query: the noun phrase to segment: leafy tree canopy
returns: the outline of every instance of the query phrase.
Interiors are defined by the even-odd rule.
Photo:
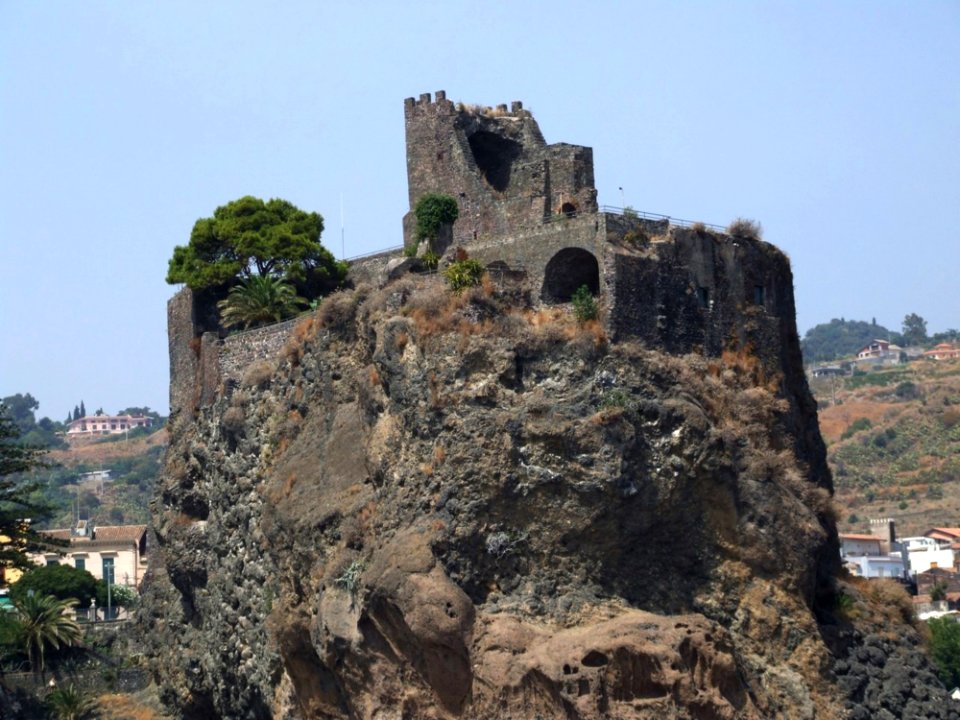
[[[0,402],[0,567],[13,567],[26,568],[33,567],[24,553],[39,546],[41,539],[34,527],[38,521],[50,517],[52,510],[41,498],[39,484],[24,475],[25,471],[44,466],[43,449],[19,442],[20,430],[7,413],[6,407]]]
[[[828,323],[819,324],[807,331],[801,344],[805,362],[822,362],[850,356],[874,340],[891,336],[890,330],[873,322],[838,319],[834,318]]]
[[[30,393],[22,394],[18,393],[4,398],[0,401],[7,409],[8,415],[18,429],[22,440],[25,444],[43,447],[64,447],[67,443],[57,434],[65,429],[63,424],[46,417],[36,420],[34,412],[39,407],[39,403]]]
[[[459,217],[459,207],[455,198],[448,195],[437,193],[427,193],[417,201],[414,212],[416,219],[416,241],[429,240],[435,240],[438,236],[441,226],[452,223]]]
[[[929,620],[928,625],[931,635],[930,647],[931,654],[938,668],[938,673],[945,686],[949,688],[960,685],[960,623],[955,622],[952,618],[946,617]]]
[[[307,213],[283,199],[262,200],[251,196],[246,196],[215,209],[213,217],[200,219],[194,225],[188,245],[175,247],[166,278],[168,283],[184,283],[195,290],[220,287],[254,275],[280,277],[295,284],[298,289],[329,289],[340,283],[346,274],[346,264],[336,261],[320,241],[324,219],[317,213]]]
[[[905,316],[902,327],[903,342],[909,345],[919,345],[927,342],[927,323],[922,317],[915,313],[912,313]]]
[[[11,586],[11,599],[16,602],[27,596],[30,590],[39,595],[49,595],[61,600],[73,599],[77,601],[80,607],[87,607],[98,594],[98,582],[90,572],[64,564],[37,567],[27,572],[15,583]]]
[[[17,426],[20,430],[21,434],[31,431],[36,425],[36,420],[33,412],[39,408],[39,402],[29,393],[24,394],[18,393],[15,395],[4,397],[2,401],[10,418]]]

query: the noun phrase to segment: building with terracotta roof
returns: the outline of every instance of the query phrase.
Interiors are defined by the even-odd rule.
[[[111,578],[111,584],[121,584],[133,588],[140,588],[147,565],[147,525],[100,526],[89,528],[86,520],[80,520],[75,528],[41,531],[44,536],[67,542],[67,546],[51,546],[44,552],[29,553],[30,559],[38,565],[67,564],[88,571],[97,579]]]
[[[152,427],[153,417],[145,416],[121,415],[116,416],[100,414],[101,415],[88,415],[72,421],[68,424],[67,437],[75,437],[81,435],[108,434],[120,434],[141,427],[148,428]]]
[[[938,361],[943,360],[960,359],[960,347],[950,343],[940,343],[930,350],[924,352],[923,355],[924,358]]]
[[[897,541],[893,521],[888,519],[870,521],[872,533],[868,534],[844,533],[839,535],[841,549],[841,559],[845,567],[855,575],[866,578],[894,578],[902,580],[908,576],[908,567],[905,554],[900,551],[900,545]]]

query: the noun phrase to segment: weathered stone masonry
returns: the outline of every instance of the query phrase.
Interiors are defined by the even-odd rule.
[[[604,323],[612,339],[634,338],[672,353],[699,352],[714,356],[731,346],[748,347],[773,367],[796,360],[792,275],[787,258],[772,245],[753,239],[598,209],[591,148],[563,143],[547,145],[533,115],[518,102],[489,109],[452,103],[441,90],[432,101],[430,94],[404,100],[410,210],[404,218],[404,243],[414,243],[414,206],[425,193],[440,192],[456,197],[461,211],[443,248],[447,262],[459,247],[491,269],[511,270],[526,277],[535,296],[545,303],[567,302],[582,284],[602,299]],[[171,409],[192,409],[212,402],[224,380],[238,379],[246,363],[279,352],[293,322],[223,340],[208,299],[186,290],[169,302],[172,384]],[[355,281],[379,278],[393,253],[381,253],[358,261],[351,271]]]
[[[410,209],[404,219],[404,244],[413,244],[414,206],[425,193],[440,192],[457,198],[461,213],[453,228],[448,256],[459,246],[491,268],[524,270],[538,298],[547,303],[568,301],[575,290],[584,284],[605,300],[605,323],[614,338],[635,337],[672,352],[700,351],[715,355],[731,344],[748,345],[774,362],[794,322],[792,279],[787,259],[776,248],[755,238],[737,237],[598,209],[591,148],[562,143],[547,145],[533,116],[518,102],[489,109],[452,103],[441,90],[432,102],[430,94],[404,100]]]

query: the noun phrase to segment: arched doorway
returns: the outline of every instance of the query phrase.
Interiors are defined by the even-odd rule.
[[[569,302],[574,293],[582,286],[586,286],[595,297],[599,292],[599,267],[597,259],[591,252],[578,248],[565,248],[554,255],[546,265],[541,298],[544,302],[553,303]]]
[[[560,212],[561,214],[568,217],[574,217],[577,213],[577,208],[573,203],[569,202],[565,202],[561,205]]]

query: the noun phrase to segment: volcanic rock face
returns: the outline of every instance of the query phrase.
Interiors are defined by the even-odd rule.
[[[397,281],[377,292],[361,289],[326,300],[319,314],[300,323],[280,357],[250,366],[241,382],[195,413],[175,418],[165,477],[153,510],[159,550],[143,612],[164,699],[182,718],[681,718],[842,717],[851,694],[838,685],[831,669],[835,660],[821,632],[838,560],[835,529],[828,513],[831,488],[814,412],[798,362],[768,368],[747,348],[732,348],[721,357],[668,356],[630,342],[609,344],[598,324],[578,325],[565,310],[528,310],[521,290],[486,287],[454,297],[434,279]]]

